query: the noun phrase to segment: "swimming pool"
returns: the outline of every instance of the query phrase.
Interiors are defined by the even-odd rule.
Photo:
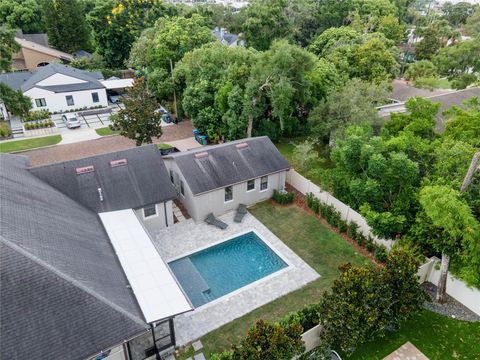
[[[269,275],[287,266],[285,262],[252,231],[182,258],[170,262],[169,266],[187,295],[194,306],[198,307]]]

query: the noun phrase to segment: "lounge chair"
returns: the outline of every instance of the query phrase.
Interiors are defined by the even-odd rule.
[[[217,227],[223,230],[227,228],[228,226],[229,225],[214,216],[213,213],[211,213],[206,217],[205,222],[209,224]]]
[[[243,219],[247,212],[247,206],[244,204],[239,204],[236,213],[234,217],[234,221],[238,223],[241,223]]]

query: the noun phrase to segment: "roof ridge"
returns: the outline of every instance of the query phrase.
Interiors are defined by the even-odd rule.
[[[97,293],[59,270],[45,261],[35,256],[21,246],[15,244],[4,237],[5,236],[0,235],[0,242],[4,244],[27,258],[45,268],[64,280],[100,301],[114,310],[120,313],[133,321],[138,324],[143,326],[147,325],[145,321],[135,316],[121,307],[102,296]]]

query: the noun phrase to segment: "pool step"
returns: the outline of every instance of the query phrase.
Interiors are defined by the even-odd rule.
[[[188,296],[193,305],[196,307],[200,306],[208,302],[210,298],[207,294],[210,290],[210,288],[189,258],[187,257],[169,263],[169,265],[183,289]]]

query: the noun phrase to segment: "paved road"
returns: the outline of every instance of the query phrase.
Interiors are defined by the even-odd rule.
[[[70,160],[91,156],[103,153],[118,151],[130,148],[135,147],[135,142],[127,138],[120,136],[109,136],[96,139],[62,145],[58,145],[41,149],[25,151],[17,154],[29,157],[31,166],[41,165]],[[153,139],[154,143],[167,143],[171,141],[179,140],[193,137],[193,127],[190,121],[183,121],[176,125],[169,126],[163,128],[163,134],[160,139]]]

